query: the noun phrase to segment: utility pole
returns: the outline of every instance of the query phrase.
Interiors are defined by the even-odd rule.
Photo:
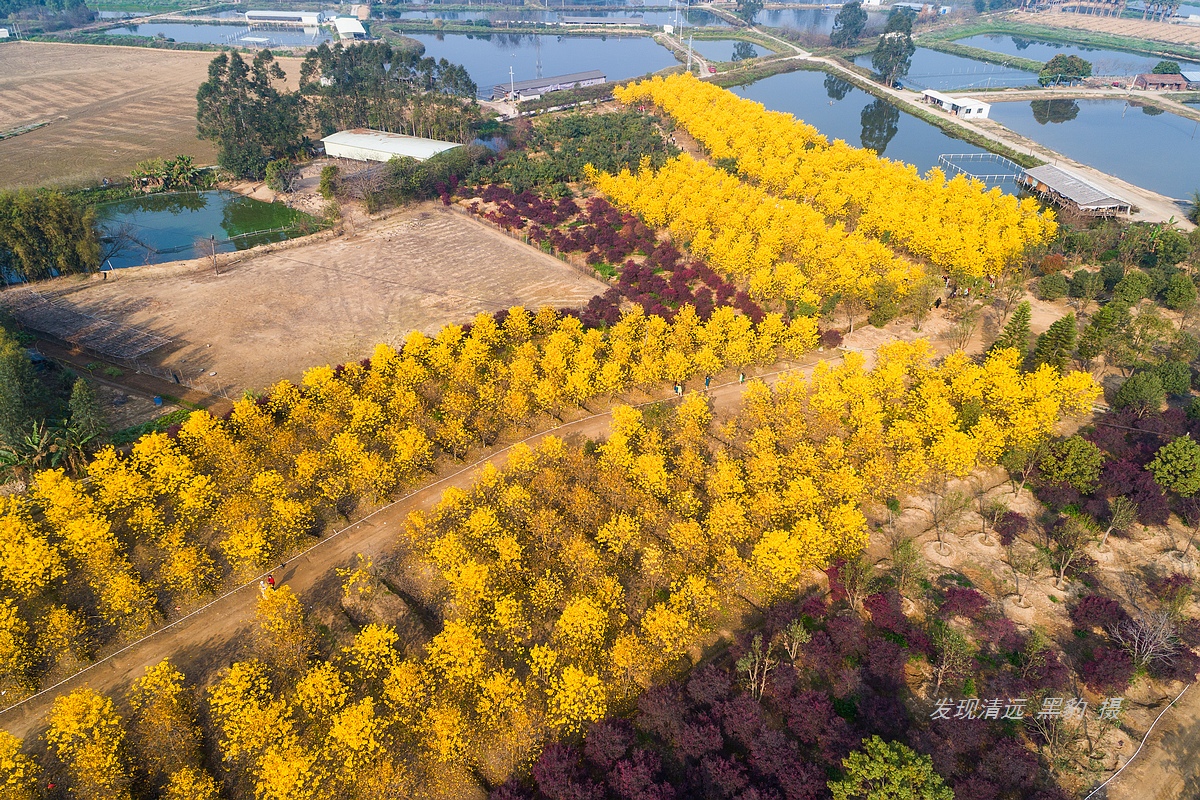
[[[692,46],[693,34],[689,34],[688,51],[687,71],[690,73],[692,64]]]
[[[515,84],[514,79],[513,68],[510,64],[510,101],[512,98],[511,96],[515,94]]]

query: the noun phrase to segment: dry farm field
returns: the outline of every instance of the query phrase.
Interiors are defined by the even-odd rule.
[[[173,51],[142,48],[20,42],[0,46],[0,133],[45,121],[50,124],[0,141],[0,189],[44,185],[79,185],[127,174],[138,161],[156,156],[193,155],[201,165],[215,162],[215,148],[196,138],[196,91],[207,75],[207,66],[215,53]],[[298,60],[283,60],[286,72],[299,74]]]
[[[106,280],[75,276],[39,283],[36,291],[94,316],[133,325],[171,338],[171,343],[145,357],[153,366],[173,371],[199,388],[231,394],[262,388],[284,378],[298,380],[306,368],[367,358],[379,341],[397,344],[414,328],[431,334],[447,323],[466,322],[477,313],[498,311],[515,305],[577,307],[607,286],[556,259],[476,222],[435,205],[426,203],[360,228],[356,234],[285,247],[235,261],[216,276],[204,260],[117,270]]]
[[[1032,22],[1056,26],[1104,33],[1140,39],[1193,46],[1200,46],[1200,26],[1098,16],[1083,14],[1046,12],[1027,19]]]

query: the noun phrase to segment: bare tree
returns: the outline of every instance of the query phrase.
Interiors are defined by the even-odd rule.
[[[1135,521],[1138,511],[1137,503],[1122,495],[1114,498],[1109,502],[1109,520],[1097,548],[1104,549],[1109,534],[1116,530],[1124,530]]]
[[[736,663],[737,670],[745,675],[747,685],[755,699],[760,699],[766,688],[770,672],[777,666],[778,660],[772,656],[773,644],[768,642],[765,651],[763,647],[763,638],[761,634],[754,634],[751,647]]]
[[[874,566],[865,560],[862,555],[858,554],[852,558],[839,562],[837,566],[838,574],[838,580],[843,587],[852,608],[859,609],[864,598],[873,592],[877,582],[874,573]]]
[[[219,274],[217,259],[219,248],[214,236],[208,237],[197,237],[194,241],[194,246],[197,253],[203,258],[207,258],[211,259],[214,274]]]
[[[1025,607],[1024,595],[1028,588],[1028,584],[1037,573],[1043,564],[1044,560],[1041,553],[1035,549],[1017,548],[1017,541],[1008,547],[1008,563],[1013,577],[1018,606]],[[1026,579],[1024,584],[1022,578]]]
[[[1013,309],[1025,294],[1025,286],[1029,279],[1029,272],[1027,267],[1017,270],[1006,270],[1003,274],[997,287],[997,292],[1001,305],[1001,313],[1000,324],[1003,325],[1007,320]]]
[[[957,306],[953,328],[951,329],[950,340],[953,347],[958,350],[965,350],[969,343],[975,331],[981,309],[977,302],[973,300],[964,300],[962,304]]]
[[[136,235],[136,226],[129,222],[123,222],[111,227],[107,227],[103,229],[100,239],[100,261],[101,267],[112,258],[115,258],[137,247],[147,248]]]
[[[1141,613],[1137,617],[1121,621],[1108,630],[1110,635],[1132,658],[1135,668],[1141,669],[1153,662],[1173,663],[1179,648],[1175,625],[1168,611],[1154,611]]]
[[[779,636],[783,648],[792,662],[796,662],[799,657],[802,646],[811,640],[811,635],[800,620],[793,620],[783,630]]]
[[[936,656],[933,666],[934,687],[933,696],[937,695],[944,682],[953,680],[966,674],[971,664],[971,647],[965,637],[946,624],[940,624],[933,630],[933,640]]]
[[[913,540],[907,537],[893,541],[890,551],[891,567],[890,571],[896,587],[901,596],[907,596],[912,587],[923,575],[923,569],[924,563],[920,553]]]
[[[980,477],[976,497],[981,523],[981,531],[983,538],[983,543],[987,546],[991,546],[992,542],[989,535],[989,527],[994,527],[1009,509],[1008,505],[1003,501],[996,499],[989,500],[986,495],[987,490],[982,477]]]
[[[964,492],[943,490],[934,492],[930,496],[930,510],[931,522],[936,534],[939,545],[939,553],[946,555],[945,535],[949,532],[956,530],[966,510],[970,504],[970,499]]]
[[[1095,531],[1090,519],[1066,516],[1048,531],[1049,544],[1046,548],[1046,553],[1057,574],[1056,586],[1061,590],[1065,587],[1065,574],[1083,553],[1087,544],[1095,539]]]

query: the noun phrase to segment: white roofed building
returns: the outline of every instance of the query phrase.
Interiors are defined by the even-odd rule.
[[[322,20],[321,12],[299,11],[265,10],[251,10],[244,13],[249,24],[274,23],[278,24],[301,25],[307,27],[318,27]]]
[[[1030,191],[1063,206],[1071,207],[1086,215],[1101,217],[1132,213],[1132,203],[1122,198],[1113,191],[1080,175],[1057,166],[1048,164],[1024,170],[1017,182]]]
[[[335,133],[322,139],[327,156],[363,161],[388,161],[394,157],[411,157],[421,162],[439,153],[461,146],[455,143],[405,135],[365,129],[354,129]]]
[[[345,17],[338,17],[333,20],[339,40],[364,40],[368,38],[365,28],[357,18]]]
[[[931,105],[935,105],[952,114],[963,118],[980,119],[987,119],[990,113],[990,104],[985,102],[966,97],[956,98],[934,90],[925,89],[923,93],[923,101]]]
[[[511,101],[531,100],[553,91],[586,87],[606,83],[606,74],[599,70],[590,70],[584,72],[497,84],[493,87],[492,100],[507,99]]]

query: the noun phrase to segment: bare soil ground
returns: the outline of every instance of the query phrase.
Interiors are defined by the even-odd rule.
[[[207,76],[207,66],[215,54],[126,47],[22,42],[0,46],[0,132],[47,120],[49,125],[0,141],[0,188],[98,183],[101,178],[125,176],[138,161],[157,156],[192,155],[200,165],[215,163],[216,152],[210,143],[196,139],[196,91]],[[299,59],[281,59],[285,70],[297,80]]]
[[[1028,18],[1028,21],[1060,27],[1080,29],[1155,41],[1200,46],[1200,26],[1107,17],[1061,12],[1044,12]]]
[[[143,327],[171,338],[172,343],[147,357],[152,367],[174,371],[186,382],[214,393],[240,394],[241,390],[263,388],[283,378],[298,380],[309,367],[366,358],[378,342],[399,343],[413,328],[430,334],[449,322],[465,322],[479,312],[492,313],[515,305],[576,307],[608,287],[551,257],[451,211],[429,203],[358,228],[358,233],[284,247],[267,247],[214,273],[206,260],[113,271],[107,279],[70,277],[37,284],[37,290],[96,316]]]

